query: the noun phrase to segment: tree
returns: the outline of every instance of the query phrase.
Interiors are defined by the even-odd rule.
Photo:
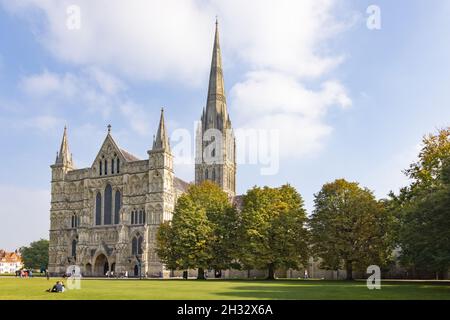
[[[413,266],[414,270],[435,272],[437,278],[449,270],[450,266],[450,157],[446,164],[442,166],[439,176],[440,181],[433,191],[416,198],[409,205],[404,207],[399,236],[401,249],[401,261],[403,265],[409,266]]]
[[[157,237],[158,241],[158,245],[157,252],[161,260],[171,268],[185,270],[191,268],[199,268],[198,279],[204,279],[204,271],[209,265],[211,258],[211,251],[209,245],[213,237],[212,228],[206,216],[205,210],[193,202],[188,195],[182,195],[178,200],[173,215],[172,223],[165,222],[159,229]]]
[[[203,184],[190,186],[186,194],[179,198],[171,222],[165,222],[160,226],[157,237],[158,247],[158,255],[169,268],[176,269],[199,268],[198,276],[200,279],[204,278],[204,270],[213,268],[217,270],[226,269],[233,266],[233,261],[237,246],[236,237],[238,219],[237,210],[231,204],[226,193],[222,191],[218,185],[206,180]]]
[[[371,190],[360,188],[357,182],[348,182],[342,179],[324,185],[319,193],[315,194],[315,208],[309,223],[311,234],[312,248],[314,256],[321,258],[321,267],[330,270],[338,270],[344,266],[347,272],[347,280],[352,280],[354,268],[363,271],[368,265],[383,265],[388,262],[391,251],[391,244],[389,236],[390,225],[391,221],[381,202],[377,202]]]
[[[287,184],[279,188],[255,187],[248,191],[243,200],[243,208],[241,214],[241,221],[238,232],[240,245],[239,260],[242,267],[246,269],[259,268],[268,270],[268,279],[274,279],[276,268],[297,268],[306,264],[308,256],[307,243],[308,236],[305,227],[306,213],[303,207],[303,200],[294,188]]]
[[[444,161],[450,156],[450,127],[438,130],[438,133],[434,135],[430,134],[424,137],[422,141],[423,146],[419,154],[419,160],[409,166],[411,167],[404,172],[409,178],[414,180],[411,187],[413,188],[418,186],[425,187],[425,186],[430,187],[436,186],[436,182],[443,182],[440,178]]]
[[[443,163],[450,155],[450,127],[444,129],[440,129],[435,135],[431,134],[424,136],[422,142],[422,148],[418,156],[418,161],[411,164],[409,168],[404,171],[404,173],[408,178],[412,180],[410,186],[404,188],[400,191],[400,195],[396,196],[391,192],[390,196],[402,205],[407,203],[409,201],[413,201],[415,197],[419,198],[423,195],[431,192],[442,185],[442,181],[441,177]]]
[[[189,189],[187,193],[192,201],[197,205],[205,210],[207,219],[212,229],[213,236],[210,243],[208,244],[211,251],[211,259],[208,264],[210,269],[221,270],[237,266],[234,262],[238,244],[236,240],[237,236],[237,227],[239,223],[239,216],[237,210],[231,203],[226,193],[216,184],[210,181],[205,181],[198,185],[192,185]]]
[[[450,127],[438,130],[436,134],[430,134],[423,137],[422,148],[418,156],[418,160],[412,164],[404,172],[411,181],[410,185],[401,189],[399,194],[390,193],[389,208],[397,221],[396,227],[397,243],[400,248],[400,261],[403,266],[410,268],[414,272],[435,272],[437,276],[448,269],[449,251],[448,247],[450,228],[448,222],[449,218],[448,203],[449,185],[448,181],[450,152]]]
[[[27,247],[22,247],[20,250],[23,261],[26,268],[39,269],[47,269],[48,263],[49,241],[44,239],[40,239],[40,240],[33,242]]]

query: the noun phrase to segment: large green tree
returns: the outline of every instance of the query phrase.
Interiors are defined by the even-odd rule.
[[[25,246],[20,249],[20,252],[26,268],[38,269],[47,268],[48,264],[49,254],[48,256],[49,246],[49,241],[44,239],[40,239],[40,240],[33,242],[28,246]]]
[[[213,237],[212,228],[208,220],[204,209],[193,202],[188,195],[182,195],[178,200],[173,214],[173,218],[171,222],[166,222],[160,226],[157,237],[157,241],[158,245],[157,252],[161,260],[171,268],[185,270],[191,268],[198,268],[198,279],[204,279],[204,269],[208,268],[211,257],[210,243]]]
[[[238,217],[236,209],[231,204],[226,193],[222,191],[218,185],[207,180],[201,184],[190,186],[186,194],[178,199],[171,222],[165,222],[160,226],[158,234],[158,254],[162,260],[169,268],[176,269],[199,268],[198,277],[204,278],[204,269],[214,269],[218,270],[230,268],[233,264],[233,260],[238,246],[236,240]]]
[[[307,241],[309,237],[305,228],[306,214],[300,194],[292,187],[287,184],[279,188],[255,187],[244,196],[238,235],[240,248],[239,253],[239,261],[242,267],[246,269],[256,268],[268,270],[268,279],[274,279],[276,268],[297,268],[307,263],[308,253]]]
[[[192,185],[189,189],[187,194],[194,203],[205,210],[208,221],[212,229],[213,237],[208,245],[211,252],[211,258],[208,264],[210,269],[220,270],[227,269],[236,265],[234,258],[238,249],[238,244],[236,240],[237,236],[237,231],[240,219],[236,208],[232,205],[228,196],[218,185],[210,181],[206,181],[198,185]]]
[[[418,160],[410,165],[404,172],[411,181],[410,185],[401,189],[398,195],[391,192],[388,202],[389,209],[397,219],[396,239],[400,250],[400,260],[402,264],[413,272],[428,273],[434,272],[437,276],[446,272],[449,268],[450,252],[449,245],[450,234],[449,191],[450,127],[440,130],[435,134],[429,134],[422,139],[422,148],[418,156]]]
[[[314,256],[321,258],[321,267],[330,270],[338,270],[345,266],[348,280],[353,280],[353,269],[362,271],[370,265],[383,265],[387,263],[391,252],[391,243],[389,235],[391,220],[382,203],[377,201],[371,191],[361,187],[355,182],[349,182],[343,179],[339,179],[323,186],[319,193],[315,194],[315,207],[309,223],[311,234],[311,243]]]

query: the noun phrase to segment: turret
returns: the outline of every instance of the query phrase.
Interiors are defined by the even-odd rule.
[[[70,153],[67,132],[67,127],[65,126],[62,140],[59,153],[57,152],[55,163],[51,166],[52,170],[52,180],[55,181],[60,180],[64,180],[64,177],[67,172],[76,168],[73,163],[72,154]]]

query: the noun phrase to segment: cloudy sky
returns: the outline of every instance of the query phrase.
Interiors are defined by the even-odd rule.
[[[50,170],[60,143],[64,125],[68,125],[70,146],[77,168],[90,166],[106,134],[106,126],[111,123],[114,137],[121,147],[143,159],[151,145],[161,106],[165,107],[166,120],[171,134],[185,128],[191,133],[205,103],[214,29],[215,15],[219,17],[226,90],[231,119],[235,128],[278,132],[279,169],[272,175],[262,175],[263,163],[238,165],[237,192],[242,193],[254,185],[276,186],[288,182],[295,186],[303,196],[308,210],[313,209],[313,196],[324,183],[341,177],[358,182],[374,191],[379,198],[407,183],[401,171],[415,159],[422,136],[450,123],[450,100],[450,2],[443,0],[426,1],[302,0],[283,1],[239,0],[153,0],[117,1],[107,0],[0,0],[0,142],[1,146],[0,191],[0,248],[13,249],[49,234]],[[375,3],[381,10],[381,30],[369,30],[367,7]],[[67,28],[70,4],[80,7],[80,29]],[[178,164],[175,169],[178,176],[190,182],[193,178],[193,165]]]

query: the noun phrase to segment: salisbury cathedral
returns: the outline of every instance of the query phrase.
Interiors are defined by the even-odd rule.
[[[68,266],[75,265],[79,266],[84,276],[103,276],[108,273],[135,275],[141,274],[150,277],[169,277],[174,274],[162,265],[155,251],[157,229],[161,223],[171,219],[177,197],[185,191],[190,184],[174,176],[173,162],[163,110],[162,110],[157,131],[146,159],[141,160],[119,147],[113,138],[110,125],[105,139],[90,168],[76,169],[69,148],[68,134],[65,127],[60,150],[52,167],[50,224],[49,270],[50,274],[64,274]],[[203,110],[196,138],[197,151],[195,169],[195,182],[199,183],[205,180],[215,181],[233,200],[236,190],[236,175],[235,140],[229,115],[227,111],[218,29],[216,22],[216,27],[206,106]],[[204,152],[210,145],[210,140],[204,139],[206,131],[212,129],[221,134],[222,144],[219,150],[212,149],[212,155],[220,161],[210,161],[204,158]]]

